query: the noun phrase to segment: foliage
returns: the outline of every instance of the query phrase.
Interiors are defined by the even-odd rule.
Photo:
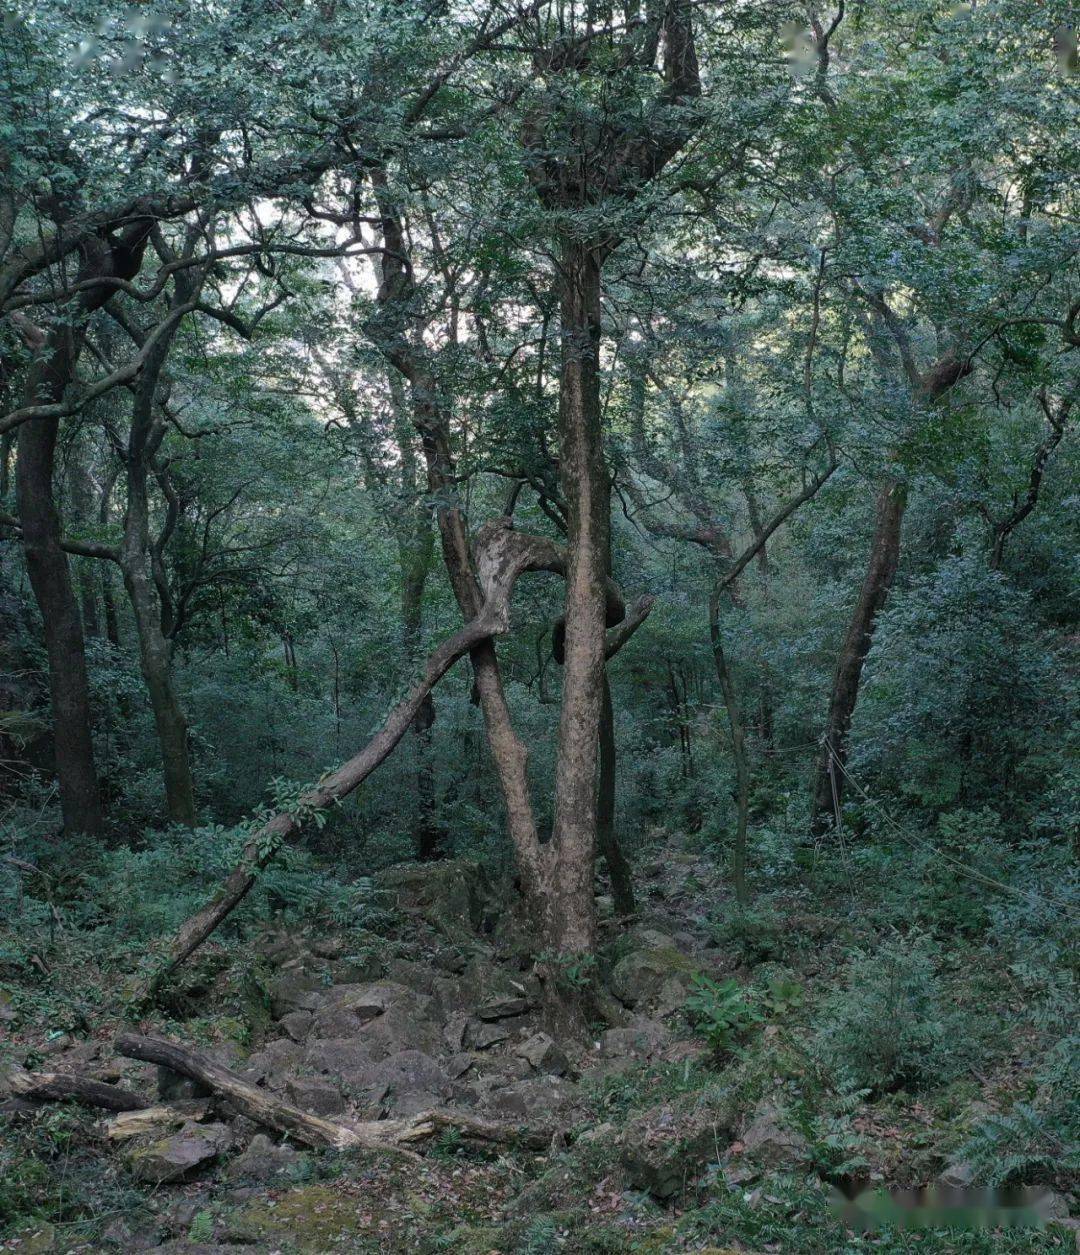
[[[820,1010],[822,1023],[816,1048],[840,1088],[863,1089],[880,1093],[905,1087],[918,1088],[941,1083],[960,1071],[976,1053],[972,1021],[949,1004],[939,971],[940,954],[929,938],[914,934],[885,941],[875,952],[855,951],[846,969],[843,985],[825,1001]]]
[[[693,990],[687,998],[684,1007],[697,1032],[704,1037],[714,1052],[719,1053],[730,1050],[741,1035],[762,1019],[761,1014],[738,982],[733,978],[717,982],[699,972],[692,976]]]

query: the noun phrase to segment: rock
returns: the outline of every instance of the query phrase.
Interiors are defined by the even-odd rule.
[[[599,1052],[602,1058],[629,1058],[645,1060],[656,1055],[671,1041],[671,1033],[661,1022],[640,1019],[634,1026],[608,1029],[601,1036],[599,1043]]]
[[[259,1133],[255,1136],[246,1150],[229,1164],[226,1175],[230,1181],[245,1181],[257,1183],[267,1183],[289,1176],[301,1157],[295,1149],[287,1145],[275,1145],[267,1135]]]
[[[670,1003],[674,995],[681,1001],[689,994],[691,977],[695,970],[693,963],[672,946],[643,950],[634,950],[620,959],[612,970],[609,983],[613,993],[625,1005],[633,1008],[654,1002],[662,995],[665,1003]]]
[[[345,1099],[338,1085],[318,1077],[292,1077],[286,1083],[286,1093],[291,1101],[303,1110],[317,1115],[332,1116],[343,1113],[345,1109]]]
[[[338,1182],[322,1182],[302,1186],[280,1193],[269,1199],[260,1195],[251,1199],[246,1206],[223,1217],[221,1240],[243,1243],[246,1250],[310,1252],[319,1255],[336,1250],[376,1250],[387,1236],[377,1229],[378,1220],[386,1216],[385,1208],[365,1204],[354,1193],[341,1189]]]
[[[549,1073],[558,1076],[565,1075],[569,1070],[569,1061],[554,1039],[544,1032],[537,1032],[516,1047],[513,1052],[515,1056],[528,1062],[532,1068],[539,1072]]]
[[[320,1038],[344,1038],[361,1034],[375,1056],[382,1057],[412,1047],[428,1050],[437,1047],[439,1040],[438,1030],[431,1018],[435,1008],[431,997],[394,982],[386,982],[335,988],[314,1016],[313,1032]]]
[[[594,1086],[610,1078],[624,1076],[640,1070],[642,1065],[640,1061],[630,1057],[625,1056],[608,1059],[600,1059],[581,1069],[580,1079]]]
[[[609,1143],[614,1140],[616,1133],[616,1126],[609,1122],[603,1122],[584,1130],[577,1137],[577,1143],[587,1145],[599,1143],[604,1144]]]
[[[309,1042],[303,1057],[304,1064],[315,1073],[332,1076],[364,1086],[376,1060],[368,1044],[356,1037],[334,1039],[316,1039]]]
[[[444,1025],[442,1031],[443,1041],[455,1053],[463,1050],[469,1021],[469,1017],[464,1013],[456,1013],[450,1017]]]
[[[313,1014],[310,1010],[300,1009],[283,1015],[279,1022],[289,1038],[298,1043],[302,1042],[307,1036],[313,1024]]]
[[[473,1068],[478,1058],[473,1052],[463,1051],[454,1054],[443,1061],[443,1066],[451,1081],[458,1080]]]
[[[744,1156],[751,1157],[761,1164],[771,1168],[789,1167],[801,1161],[808,1151],[808,1140],[799,1132],[790,1128],[780,1107],[769,1099],[760,1101],[755,1110],[750,1124],[740,1139]]]
[[[728,1132],[723,1117],[705,1107],[683,1110],[665,1104],[647,1112],[628,1123],[621,1137],[620,1159],[632,1188],[644,1191],[661,1201],[667,1201],[681,1192],[698,1177],[706,1165],[717,1160],[719,1147],[726,1143]]]
[[[475,1050],[486,1050],[501,1042],[509,1039],[511,1030],[500,1024],[494,1023],[476,1025],[470,1029],[469,1039]]]
[[[147,1144],[134,1146],[128,1153],[127,1162],[137,1180],[153,1184],[161,1184],[184,1179],[215,1159],[232,1145],[232,1135],[227,1126],[219,1124],[201,1125],[189,1124],[173,1135]]]
[[[523,1014],[530,1009],[530,1003],[527,997],[518,996],[494,998],[484,1003],[476,1009],[476,1016],[482,1020],[491,1021],[518,1016]]]
[[[676,943],[673,937],[657,929],[645,926],[639,926],[630,931],[629,936],[637,950],[677,949]]]
[[[243,1078],[256,1083],[263,1083],[274,1090],[280,1090],[290,1074],[294,1072],[304,1057],[304,1048],[286,1037],[267,1042],[262,1050],[251,1055],[242,1071]]]
[[[1046,1191],[1035,1201],[1034,1208],[1036,1212],[1044,1221],[1055,1222],[1065,1221],[1069,1219],[1070,1206],[1068,1200],[1062,1195],[1054,1191]]]
[[[314,939],[310,943],[311,952],[318,957],[326,959],[340,959],[345,952],[346,948],[346,940],[338,934]]]
[[[418,1050],[406,1050],[381,1062],[371,1072],[367,1091],[373,1102],[390,1106],[396,1114],[409,1115],[437,1105],[451,1094],[450,1079],[444,1070],[434,1059]]]
[[[937,1183],[948,1189],[967,1189],[974,1184],[976,1177],[975,1167],[966,1161],[958,1161],[947,1166],[937,1178]]]
[[[452,941],[466,940],[481,931],[485,906],[491,890],[486,875],[480,866],[465,859],[448,859],[429,863],[409,863],[386,869],[377,876],[377,883],[395,896],[399,910],[417,915]]]
[[[325,987],[319,977],[299,966],[297,959],[284,966],[269,983],[267,992],[270,1000],[271,1013],[274,1019],[281,1019],[284,1015],[297,1010],[315,1010],[319,1004],[319,994]]]
[[[489,1097],[486,1104],[491,1113],[498,1117],[522,1123],[531,1121],[542,1122],[545,1118],[564,1112],[575,1106],[579,1096],[579,1090],[576,1084],[563,1077],[545,1075],[514,1082],[496,1090]]]

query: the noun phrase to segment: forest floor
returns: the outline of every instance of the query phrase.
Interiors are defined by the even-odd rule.
[[[116,1082],[167,1108],[149,1134],[119,1140],[106,1112],[7,1096],[0,1108],[0,1230],[3,1248],[18,1251],[450,1251],[476,1255],[548,1252],[1072,1251],[1080,1238],[1070,1181],[1050,1164],[1027,1194],[974,1194],[977,1172],[959,1153],[978,1123],[1030,1094],[1035,1042],[1019,1020],[981,1061],[941,1082],[838,1089],[815,1046],[820,1008],[842,994],[837,975],[877,926],[838,897],[809,905],[805,896],[725,929],[732,912],[717,860],[673,838],[653,847],[640,866],[640,915],[630,929],[616,922],[601,897],[605,945],[598,971],[567,971],[568,984],[603,988],[602,1019],[573,1041],[547,1035],[528,936],[502,893],[472,864],[458,860],[390,869],[377,882],[389,903],[381,936],[300,928],[266,930],[243,947],[211,946],[185,976],[168,1009],[140,1021],[137,1029],[189,1044],[288,1103],[338,1122],[410,1116],[432,1109],[466,1112],[508,1131],[506,1144],[486,1147],[450,1126],[416,1156],[374,1151],[314,1151],[273,1135],[188,1080],[116,1054],[124,987],[93,1016],[61,1021],[58,1007],[81,986],[124,978],[56,957],[4,989],[2,1063]],[[974,949],[954,956],[949,1000],[976,1002],[1007,979]],[[873,1009],[851,1031],[886,1039],[895,1025],[873,1022]],[[544,1147],[527,1148],[521,1128]]]

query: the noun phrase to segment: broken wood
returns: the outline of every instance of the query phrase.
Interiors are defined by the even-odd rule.
[[[211,1108],[210,1099],[196,1099],[178,1102],[174,1105],[161,1105],[149,1106],[137,1111],[123,1112],[103,1122],[106,1139],[113,1141],[125,1141],[136,1137],[148,1135],[163,1135],[181,1127],[189,1121],[202,1122],[209,1116]]]
[[[166,1039],[122,1033],[116,1040],[117,1051],[126,1057],[163,1065],[202,1084],[215,1094],[228,1099],[239,1112],[255,1122],[313,1148],[366,1149],[411,1154],[411,1146],[429,1140],[445,1129],[455,1129],[464,1137],[487,1144],[518,1144],[537,1149],[549,1144],[552,1131],[501,1125],[445,1109],[429,1110],[407,1118],[364,1122],[337,1122],[313,1115],[284,1101],[196,1051]]]
[[[17,1068],[7,1079],[13,1095],[35,1101],[67,1101],[118,1112],[130,1112],[148,1107],[147,1101],[133,1092],[114,1085],[74,1075],[59,1073],[36,1073]]]

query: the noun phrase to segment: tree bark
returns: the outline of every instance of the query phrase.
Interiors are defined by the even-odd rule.
[[[868,565],[857,603],[842,646],[835,673],[822,749],[816,772],[812,806],[811,831],[819,836],[830,830],[836,822],[844,791],[843,767],[846,761],[848,736],[857,700],[864,663],[870,648],[877,619],[892,587],[898,565],[902,525],[907,496],[905,485],[890,477],[881,486],[877,494],[875,524]]]
[[[615,830],[616,780],[616,747],[614,733],[614,715],[609,682],[605,671],[602,684],[602,701],[599,737],[599,780],[597,810],[597,835],[598,847],[605,860],[611,882],[615,914],[621,918],[635,915],[636,907],[631,869]]]
[[[83,632],[68,559],[61,542],[61,523],[54,496],[53,475],[60,419],[36,419],[24,423],[19,429],[17,447],[16,494],[27,572],[41,615],[48,660],[56,762],[62,818],[66,833],[98,834],[104,825],[91,731],[91,714]],[[25,404],[32,406],[60,403],[74,373],[82,338],[80,330],[62,326],[42,345],[30,369]]]
[[[34,1073],[17,1069],[9,1078],[11,1092],[16,1096],[36,1101],[71,1101],[84,1105],[119,1112],[124,1112],[143,1109],[148,1105],[145,1100],[133,1092],[114,1085],[73,1075],[58,1073]]]
[[[709,630],[715,666],[729,722],[736,779],[737,822],[732,857],[732,881],[736,901],[741,907],[748,904],[746,873],[750,777],[743,720],[733,678],[726,659],[719,622],[719,593],[715,591],[709,597]]]
[[[605,657],[607,556],[609,551],[610,485],[604,455],[601,422],[599,354],[601,323],[601,273],[597,249],[570,239],[564,243],[559,272],[562,346],[559,416],[561,486],[567,510],[567,572],[563,695],[557,745],[554,822],[551,844],[547,928],[548,943],[560,954],[592,953],[595,943],[593,876],[597,836],[597,772]]]

